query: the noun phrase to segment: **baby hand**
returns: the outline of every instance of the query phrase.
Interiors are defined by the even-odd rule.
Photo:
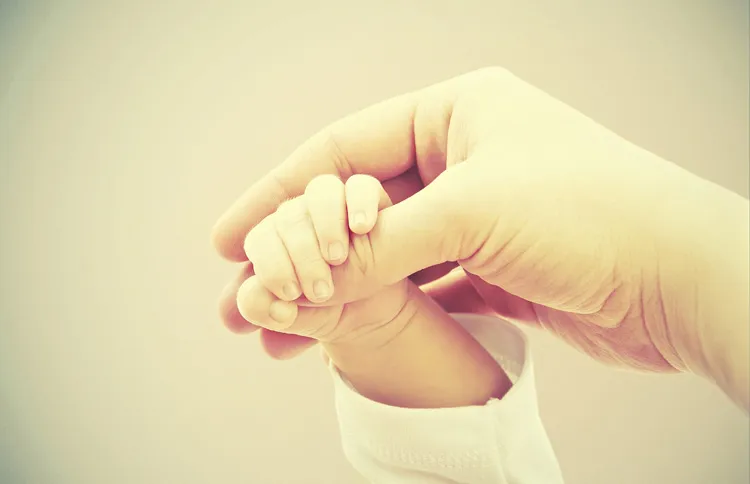
[[[408,286],[405,280],[389,286],[358,287],[362,299],[343,304],[321,305],[333,297],[338,273],[344,269],[343,263],[349,260],[347,266],[364,270],[371,259],[369,235],[377,223],[378,211],[392,204],[378,179],[364,175],[354,175],[344,183],[333,175],[322,175],[308,183],[304,195],[286,202],[254,228],[245,238],[245,250],[254,272],[241,286],[237,295],[237,304],[240,314],[251,323],[276,331],[307,336],[328,343],[339,343],[364,338],[379,340],[388,331],[387,327],[402,313],[407,301]]]

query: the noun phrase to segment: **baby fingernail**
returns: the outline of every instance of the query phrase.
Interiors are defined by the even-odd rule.
[[[353,222],[354,227],[362,228],[366,226],[366,217],[364,213],[360,212],[354,215]]]
[[[269,314],[272,319],[278,323],[284,325],[290,324],[296,319],[297,311],[297,307],[294,303],[278,300],[272,302],[269,307]]]
[[[317,299],[322,300],[329,298],[331,294],[331,288],[327,281],[319,280],[314,283],[313,288],[313,292]]]
[[[287,282],[283,288],[283,292],[286,298],[290,300],[295,300],[301,295],[301,291],[298,284],[295,282]]]
[[[343,258],[344,252],[344,248],[342,243],[338,242],[334,242],[329,245],[329,259],[333,261],[337,261]]]

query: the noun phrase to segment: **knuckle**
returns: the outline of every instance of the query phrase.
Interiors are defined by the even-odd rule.
[[[290,251],[292,258],[294,269],[297,273],[306,275],[313,274],[325,274],[328,269],[328,265],[325,261],[317,244],[312,245],[302,241],[298,241],[289,245]]]
[[[346,178],[355,173],[354,169],[344,150],[342,148],[340,144],[334,127],[329,127],[325,132],[321,133],[323,140],[323,153],[331,160],[337,171],[342,177]]]
[[[284,226],[293,226],[304,222],[307,220],[308,214],[306,206],[302,198],[298,197],[298,198],[284,202],[279,206],[275,214],[276,216],[274,220],[278,229]]]
[[[325,262],[319,254],[306,254],[295,263],[295,268],[300,275],[304,278],[315,276],[326,276],[330,271],[328,264]]]
[[[339,128],[334,124],[316,133],[305,143],[299,149],[299,156],[312,159],[326,159],[333,167],[335,172],[339,174],[345,179],[355,172],[347,156],[346,152],[339,143],[337,131]]]
[[[270,290],[277,291],[287,282],[294,279],[293,274],[289,274],[288,271],[283,268],[285,266],[281,264],[270,264],[258,263],[254,273],[258,277],[258,282]]]
[[[300,212],[304,206],[304,202],[301,197],[297,197],[283,201],[278,207],[276,211],[276,215],[280,216],[284,216]]]
[[[489,79],[503,79],[509,76],[509,72],[506,68],[499,66],[487,66],[476,71],[478,77]]]
[[[243,244],[243,248],[249,260],[256,255],[257,250],[263,247],[263,244],[259,242],[268,234],[268,218],[249,230],[249,231],[246,235]]]
[[[273,293],[278,294],[282,289],[285,283],[292,279],[291,277],[282,275],[277,273],[272,275],[258,274],[258,276],[263,286]]]
[[[314,254],[319,254],[319,250],[316,238],[313,229],[308,226],[305,230],[291,231],[284,236],[284,243],[289,254],[293,260],[301,260],[299,259],[309,260],[316,256]]]

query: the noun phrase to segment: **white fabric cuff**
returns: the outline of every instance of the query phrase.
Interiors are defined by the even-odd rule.
[[[493,317],[465,314],[453,314],[454,318],[490,353],[509,376],[514,385],[502,399],[492,399],[483,406],[434,409],[412,409],[389,406],[367,399],[355,391],[332,365],[337,409],[344,450],[352,465],[373,482],[445,482],[449,480],[471,483],[489,482],[496,483],[512,482],[561,483],[560,471],[539,417],[532,364],[525,335],[512,324]]]

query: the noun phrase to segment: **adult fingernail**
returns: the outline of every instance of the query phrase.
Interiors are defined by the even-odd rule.
[[[313,287],[313,291],[315,296],[318,300],[323,300],[328,299],[331,295],[331,288],[330,284],[326,281],[322,280],[319,280],[314,283]]]
[[[329,259],[332,261],[337,261],[343,258],[344,252],[344,248],[342,243],[338,242],[334,242],[329,245]]]
[[[290,325],[296,318],[297,312],[297,308],[296,304],[289,302],[280,300],[276,300],[271,303],[269,307],[269,315],[273,320],[282,325]]]
[[[301,291],[298,284],[295,282],[287,282],[283,287],[283,293],[286,298],[290,300],[295,300],[301,295]]]

